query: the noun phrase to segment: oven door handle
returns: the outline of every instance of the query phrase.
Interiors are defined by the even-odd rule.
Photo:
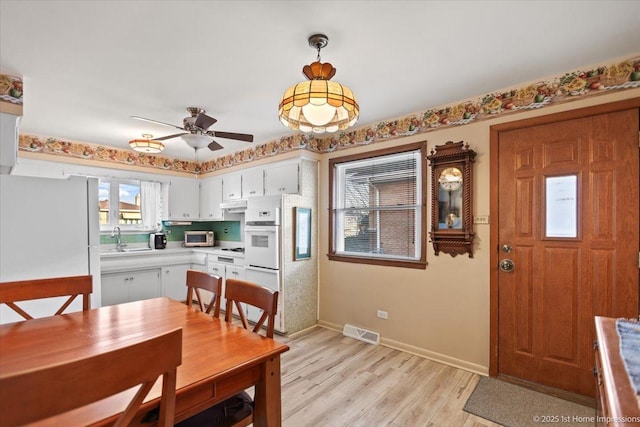
[[[273,269],[264,267],[260,267],[251,265],[246,265],[245,268],[246,270],[250,270],[263,272],[276,274],[280,271],[277,269]]]
[[[267,228],[251,227],[245,226],[245,233],[257,233],[255,232],[264,233],[276,233],[277,230],[272,228]]]

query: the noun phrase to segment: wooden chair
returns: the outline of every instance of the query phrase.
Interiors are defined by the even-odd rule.
[[[275,322],[275,316],[277,312],[277,305],[279,292],[256,284],[248,281],[229,278],[226,282],[225,296],[226,300],[226,306],[225,321],[229,322],[233,322],[233,311],[235,306],[243,326],[245,329],[249,329],[256,333],[259,333],[266,320],[267,322],[265,334],[268,338],[273,338]],[[240,303],[245,303],[261,310],[262,314],[258,322],[251,329],[245,314]]]
[[[222,278],[218,276],[204,272],[191,269],[187,271],[186,279],[187,293],[186,305],[191,306],[194,301],[198,303],[200,310],[208,314],[213,311],[213,316],[217,318],[220,314],[220,305],[222,289]],[[210,292],[213,294],[209,303],[205,309],[200,291],[202,289]]]
[[[73,301],[80,295],[82,295],[83,311],[89,310],[90,306],[90,295],[92,292],[92,275],[86,275],[82,276],[75,276],[40,279],[26,280],[0,283],[0,304],[4,303],[28,321],[34,318],[15,303],[16,302],[64,296],[69,297],[60,308],[56,311],[54,315],[61,315]]]
[[[225,317],[226,322],[232,323],[235,305],[243,327],[255,333],[260,333],[262,327],[266,320],[267,324],[264,333],[266,337],[273,339],[279,292],[244,280],[228,278],[225,285],[226,310]],[[180,423],[176,424],[176,427],[214,426],[225,427],[244,427],[253,423],[253,401],[247,392],[241,392],[226,400]],[[262,310],[263,312],[258,322],[251,328],[240,303],[245,303]]]
[[[182,347],[182,329],[176,329],[162,335],[109,351],[55,365],[44,366],[40,369],[20,372],[12,375],[0,375],[0,427],[21,425],[49,418],[89,404],[139,385],[139,389],[117,421],[114,426],[126,426],[130,424],[158,377],[163,376],[160,409],[160,426],[166,427],[173,426],[175,414],[175,401],[177,366],[181,365]]]

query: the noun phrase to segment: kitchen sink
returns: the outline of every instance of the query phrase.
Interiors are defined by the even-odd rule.
[[[123,252],[135,252],[150,251],[153,249],[149,248],[131,248],[129,249],[123,249]]]

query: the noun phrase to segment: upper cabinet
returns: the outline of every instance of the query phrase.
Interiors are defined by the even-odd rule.
[[[16,163],[18,148],[18,125],[20,117],[12,114],[4,113],[0,113],[0,173],[7,174],[12,170]]]
[[[168,215],[163,215],[163,219],[178,221],[212,221],[239,220],[240,216],[223,211],[220,207],[221,203],[245,198],[286,194],[301,194],[301,160],[297,159],[268,164],[202,179],[197,179],[178,177],[173,177],[168,186]]]
[[[286,161],[249,168],[223,175],[223,200],[227,201],[250,197],[279,195],[287,193],[292,194],[297,194],[300,192],[299,187],[300,180],[299,173],[299,161]]]
[[[264,167],[254,167],[241,171],[242,175],[242,197],[245,198],[260,196],[262,196],[265,194],[264,187]]]
[[[174,220],[195,220],[199,219],[199,184],[198,180],[191,178],[181,178],[173,177],[169,185],[168,210],[169,219]]]
[[[300,181],[299,170],[299,162],[286,162],[286,163],[267,165],[264,169],[264,181],[265,195],[270,196],[270,195],[291,194],[297,194],[300,192],[299,185]]]
[[[222,177],[211,177],[200,182],[200,220],[224,220],[223,212],[219,205],[223,199],[223,182]]]
[[[241,171],[238,171],[223,175],[223,201],[236,200],[242,198],[242,175]]]

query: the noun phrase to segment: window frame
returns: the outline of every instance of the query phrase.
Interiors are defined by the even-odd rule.
[[[120,196],[119,192],[121,184],[137,185],[142,192],[142,179],[121,178],[111,177],[99,177],[99,183],[104,182],[109,183],[109,212],[108,216],[109,220],[109,224],[100,224],[100,232],[110,232],[117,226],[123,231],[131,231],[140,232],[149,231],[150,229],[144,227],[144,221],[142,218],[142,199],[140,204],[141,212],[141,224],[119,224],[119,219],[120,213],[119,209],[120,201]],[[99,194],[97,199],[100,199]],[[116,197],[114,200],[114,194]]]
[[[329,160],[329,234],[328,256],[329,260],[353,263],[400,267],[407,268],[425,269],[427,264],[426,259],[426,249],[427,211],[426,207],[427,195],[427,145],[425,141],[414,143],[340,157],[336,157]],[[336,253],[336,238],[335,234],[336,212],[335,196],[337,192],[335,187],[337,183],[336,166],[340,164],[420,150],[420,178],[421,193],[419,197],[420,207],[419,205],[420,219],[415,225],[421,227],[418,235],[420,239],[420,259],[414,260],[387,258],[379,256],[373,257],[367,257],[349,254]]]

